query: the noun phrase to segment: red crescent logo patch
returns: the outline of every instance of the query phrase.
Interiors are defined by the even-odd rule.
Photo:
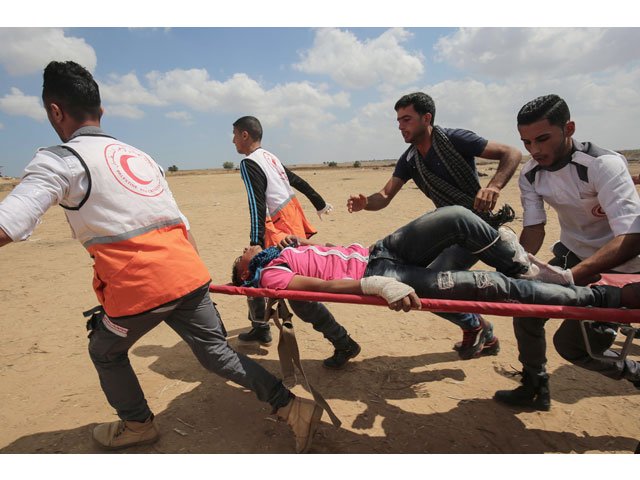
[[[591,212],[593,216],[598,217],[606,217],[606,214],[600,205],[599,204],[594,207],[593,208]]]
[[[157,165],[144,153],[130,146],[119,144],[111,144],[105,147],[104,153],[106,162],[111,172],[117,181],[125,188],[131,192],[141,196],[154,197],[160,195],[164,190],[161,172]]]
[[[141,185],[147,185],[151,183],[151,180],[144,180],[137,176],[131,169],[128,162],[130,158],[136,158],[131,155],[123,155],[120,159],[120,164],[124,170],[133,180]]]

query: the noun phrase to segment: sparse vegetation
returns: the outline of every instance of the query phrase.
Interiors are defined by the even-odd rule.
[[[334,168],[338,166],[336,161],[331,161],[327,163],[328,167]]]
[[[171,172],[177,172],[179,169],[176,165],[172,165],[168,167],[168,171]]]
[[[234,162],[230,161],[225,161],[223,164],[223,168],[226,170],[230,170],[234,168]]]
[[[353,166],[355,168],[360,168],[361,166],[361,162],[359,160],[355,160],[357,161],[354,161]]]

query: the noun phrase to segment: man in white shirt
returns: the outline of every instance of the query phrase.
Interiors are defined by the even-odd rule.
[[[588,142],[580,143],[572,139],[575,129],[566,101],[555,95],[546,95],[535,99],[524,105],[518,114],[518,129],[525,147],[533,157],[522,167],[519,183],[524,214],[520,242],[526,251],[536,255],[544,241],[546,220],[545,203],[556,210],[561,229],[560,240],[553,247],[554,258],[548,263],[571,270],[576,285],[585,285],[598,279],[601,272],[640,273],[640,201],[627,167],[626,159],[618,153],[600,148]],[[550,396],[546,366],[545,318],[514,318],[514,328],[523,370],[522,387],[495,392],[495,400],[509,405],[530,407],[540,410],[550,410]],[[615,339],[617,328],[608,324],[597,324],[586,327],[593,353],[613,357],[612,361],[596,360],[589,355],[582,337],[579,322],[565,319],[554,336],[554,345],[561,356],[572,363],[615,379],[627,379],[640,389],[640,364],[630,360],[614,360],[618,356],[609,349]]]
[[[118,449],[157,442],[160,434],[150,407],[128,357],[128,351],[140,338],[163,321],[178,333],[206,369],[255,393],[257,398],[270,404],[273,412],[292,427],[298,452],[308,451],[323,411],[315,402],[296,396],[283,385],[282,381],[251,359],[234,351],[227,343],[221,319],[209,295],[210,274],[199,255],[186,218],[179,209],[160,168],[149,155],[106,134],[100,128],[102,111],[99,88],[90,72],[74,62],[51,61],[44,70],[42,99],[50,124],[64,143],[39,150],[26,168],[21,182],[0,204],[0,246],[28,239],[47,209],[57,204],[63,208],[74,237],[81,242],[93,259],[94,276],[93,285],[100,307],[95,308],[89,323],[89,356],[95,367],[105,396],[120,418],[116,421],[100,424],[93,429],[93,440],[104,449]]]

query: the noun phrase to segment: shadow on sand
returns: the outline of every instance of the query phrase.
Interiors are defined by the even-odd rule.
[[[634,450],[638,442],[633,438],[604,435],[594,436],[527,428],[510,409],[498,405],[491,399],[460,400],[455,408],[443,413],[416,414],[394,406],[390,401],[428,396],[438,382],[465,381],[464,370],[452,368],[413,372],[414,368],[456,360],[454,351],[406,357],[382,356],[355,361],[343,370],[328,374],[319,360],[303,361],[305,371],[340,416],[339,401],[359,402],[364,405],[362,412],[340,429],[333,428],[325,415],[316,435],[311,451],[317,453],[526,453]],[[186,345],[180,342],[171,347],[141,346],[133,349],[132,354],[145,357],[158,357],[149,367],[167,378],[197,384],[193,389],[176,397],[167,408],[155,416],[163,436],[155,445],[129,448],[126,453],[293,453],[293,438],[287,426],[271,419],[269,406],[258,401],[252,393],[207,372],[199,365]],[[74,429],[39,433],[20,438],[2,449],[1,453],[102,453],[91,441],[93,423]],[[592,375],[578,368],[561,367],[552,376],[552,391],[555,402],[572,403],[589,396],[629,395],[629,389],[606,378],[595,392],[580,388],[585,375]],[[377,418],[385,436],[373,436],[357,431],[372,427]],[[263,366],[278,375],[278,361],[259,359]]]

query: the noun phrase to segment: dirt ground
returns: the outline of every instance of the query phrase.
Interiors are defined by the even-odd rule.
[[[553,404],[550,412],[516,411],[493,402],[494,390],[515,388],[519,379],[509,375],[520,367],[510,317],[489,317],[503,346],[499,355],[461,362],[451,346],[462,337],[458,327],[428,312],[397,313],[381,307],[329,304],[331,311],[362,346],[362,353],[342,371],[326,371],[320,363],[333,352],[330,343],[298,319],[296,329],[306,373],[344,423],[337,430],[324,415],[311,451],[317,453],[630,453],[640,438],[640,392],[625,380],[617,382],[567,364],[553,350],[550,339],[560,321],[552,320],[547,323],[548,357]],[[0,453],[99,453],[91,440],[91,430],[97,423],[116,419],[103,394],[86,350],[87,342],[83,312],[97,303],[91,287],[91,259],[71,235],[61,208],[51,208],[29,241],[0,249]],[[293,453],[293,439],[286,425],[269,417],[269,406],[258,401],[252,393],[205,371],[170,327],[160,325],[132,348],[130,357],[163,434],[158,444],[127,450],[133,453]],[[248,241],[249,220],[245,191],[238,172],[170,177],[170,185],[180,206],[189,219],[201,253],[215,283],[228,283],[231,263]],[[349,193],[371,193],[387,182],[391,168],[370,169],[349,168],[306,170],[300,173],[335,207],[331,215],[319,222],[306,198],[300,199],[318,230],[317,241],[371,243],[433,207],[411,182],[384,211],[349,214],[345,206]],[[279,368],[276,347],[247,349],[238,344],[236,336],[248,327],[245,298],[217,295],[213,297],[229,332],[229,343],[278,375]],[[510,203],[519,215],[512,226],[518,233],[521,228],[521,209],[515,178],[501,195],[501,203]],[[549,245],[559,236],[555,216],[549,211],[548,235],[540,257],[550,259]],[[631,355],[640,358],[640,345],[633,345]],[[480,169],[491,176],[494,166],[485,165]]]

